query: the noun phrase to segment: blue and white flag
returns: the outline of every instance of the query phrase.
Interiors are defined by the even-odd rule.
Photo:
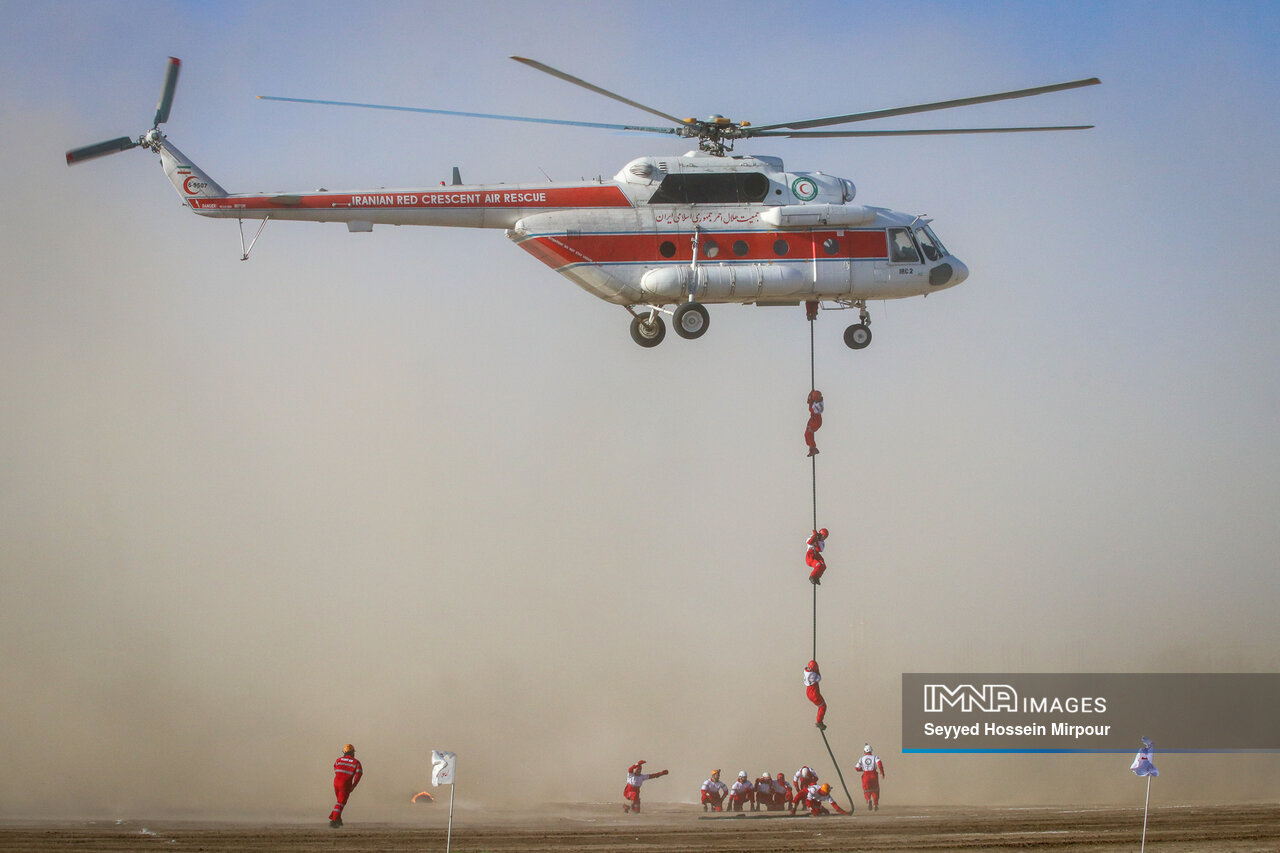
[[[437,786],[455,783],[456,754],[452,752],[432,750],[432,785]]]
[[[1138,776],[1159,776],[1159,771],[1152,762],[1154,751],[1153,742],[1144,736],[1142,739],[1143,747],[1137,754],[1130,768],[1133,773]]]

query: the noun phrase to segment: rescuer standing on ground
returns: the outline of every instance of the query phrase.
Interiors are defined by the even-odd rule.
[[[625,800],[624,811],[629,813],[633,812],[639,813],[641,809],[640,792],[641,785],[649,779],[667,775],[668,771],[664,769],[650,774],[643,773],[644,760],[640,760],[628,768],[627,781],[623,794]]]
[[[334,784],[336,803],[330,815],[329,824],[331,828],[340,828],[343,824],[341,815],[351,793],[357,786],[362,776],[362,765],[355,757],[355,748],[351,743],[343,746],[343,754],[335,761],[334,768],[335,773]]]
[[[878,810],[878,804],[880,792],[879,779],[885,776],[884,766],[878,755],[874,754],[871,744],[864,744],[864,754],[856,765],[861,774],[863,793],[869,810]]]

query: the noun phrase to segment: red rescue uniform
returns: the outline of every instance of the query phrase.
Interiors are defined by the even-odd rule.
[[[628,768],[627,781],[623,792],[624,802],[624,812],[639,812],[641,808],[640,789],[643,783],[649,779],[668,775],[668,770],[663,770],[650,774],[641,773],[644,761],[642,760]]]
[[[810,582],[814,584],[820,584],[821,578],[826,569],[825,559],[823,553],[828,532],[826,528],[813,531],[812,535],[806,540],[806,549],[805,558],[806,564],[811,570],[809,577]]]
[[[813,456],[819,452],[815,443],[815,433],[822,425],[822,415],[824,408],[824,404],[821,392],[814,389],[808,396],[807,401],[810,414],[804,434],[805,441],[809,449],[808,456]]]
[[[357,786],[362,776],[362,764],[355,758],[353,753],[345,753],[334,763],[334,786],[336,802],[330,816],[330,823],[341,825],[341,815],[351,793]]]
[[[804,681],[807,697],[817,708],[817,712],[815,724],[819,729],[825,729],[824,719],[827,708],[827,704],[821,694],[819,684],[821,677],[816,661],[811,660],[804,670]]]
[[[861,774],[862,787],[865,799],[869,810],[878,810],[878,804],[880,792],[880,779],[885,776],[883,764],[879,757],[870,752],[864,752],[863,756],[856,765]]]

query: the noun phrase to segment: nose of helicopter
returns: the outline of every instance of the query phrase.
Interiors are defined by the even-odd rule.
[[[946,260],[931,269],[929,275],[930,284],[934,287],[941,288],[955,286],[966,280],[969,274],[969,270],[965,264],[953,256],[949,256]]]

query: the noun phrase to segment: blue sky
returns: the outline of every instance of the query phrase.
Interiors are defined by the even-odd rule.
[[[739,149],[854,179],[862,202],[932,216],[937,233],[971,269],[969,282],[935,297],[872,305],[876,342],[855,354],[839,341],[848,315],[824,314],[817,326],[817,380],[829,402],[819,467],[820,522],[832,529],[820,638],[834,747],[851,762],[869,738],[886,758],[898,748],[898,676],[905,671],[1276,671],[1280,497],[1277,192],[1280,7],[1270,3],[378,3],[21,3],[0,1],[5,282],[0,287],[0,390],[10,409],[0,428],[0,636],[4,643],[0,728],[17,733],[24,784],[0,783],[0,815],[189,808],[193,766],[201,766],[206,808],[284,812],[313,808],[334,748],[353,740],[372,758],[365,805],[394,817],[402,789],[422,784],[430,748],[451,748],[496,797],[512,784],[513,766],[567,766],[533,793],[558,800],[609,797],[637,755],[673,767],[665,798],[686,799],[711,766],[787,770],[818,759],[798,676],[807,654],[809,588],[802,578],[810,483],[802,442],[809,331],[799,310],[714,307],[708,335],[643,351],[629,340],[625,311],[591,298],[490,231],[387,229],[352,236],[339,226],[272,223],[245,264],[234,225],[186,214],[152,156],[136,151],[68,170],[65,149],[147,129],[169,54],[184,60],[168,136],[230,191],[433,186],[458,165],[469,182],[608,177],[635,156],[684,150],[668,138],[267,103],[258,93],[626,123],[644,116],[510,61],[528,55],[668,112],[769,122],[952,98],[1098,76],[1103,86],[884,124],[1087,124],[1078,134],[757,143]],[[1037,768],[989,761],[978,795],[991,802],[1122,800],[1133,792],[1104,759],[1076,758]],[[1280,774],[1271,758],[1183,758],[1167,796],[1189,800],[1206,777],[1226,798],[1244,798]],[[954,802],[972,766],[899,755],[901,801]],[[154,782],[129,792],[103,790],[121,742]],[[268,759],[260,776],[236,786],[230,742]],[[750,707],[774,722],[762,736]]]

